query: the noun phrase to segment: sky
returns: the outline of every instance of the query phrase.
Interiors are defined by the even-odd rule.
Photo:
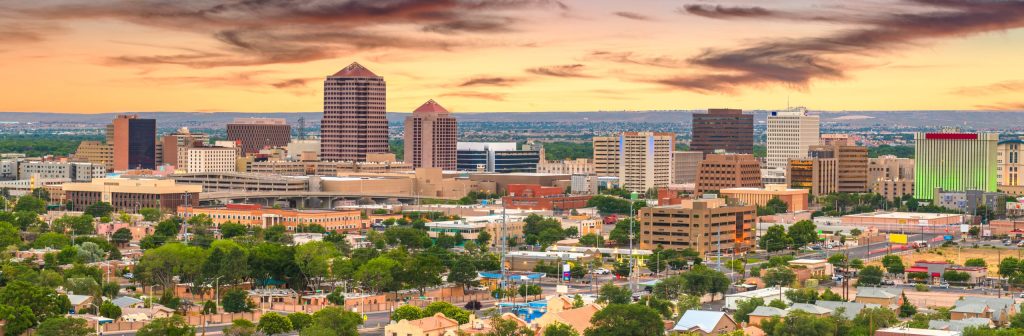
[[[0,111],[91,113],[148,111],[251,112],[321,111],[323,78],[356,61],[387,80],[389,112],[410,111],[432,98],[453,112],[685,110],[713,108],[776,109],[802,105],[814,110],[1024,110],[1024,0],[776,0],[772,1],[654,0],[199,0],[0,0]]]

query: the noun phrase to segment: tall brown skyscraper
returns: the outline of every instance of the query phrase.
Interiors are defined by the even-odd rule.
[[[382,77],[378,76],[358,63],[353,63],[325,79],[324,86],[324,113],[321,125],[321,159],[327,161],[366,161],[367,154],[385,153],[389,151],[388,138],[388,123],[386,117],[386,84]]]
[[[414,111],[411,116],[406,117],[404,127],[404,158],[405,162],[410,163],[416,168],[424,167],[433,168],[440,168],[444,170],[455,170],[457,166],[457,121],[447,110],[433,100],[429,100]]]
[[[705,155],[713,153],[717,150],[723,150],[729,153],[744,154],[752,154],[753,146],[753,115],[744,113],[738,109],[709,109],[706,114],[696,113],[692,114],[692,139],[689,150],[702,151]]]

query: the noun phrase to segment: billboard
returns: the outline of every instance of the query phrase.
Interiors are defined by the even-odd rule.
[[[903,234],[890,234],[889,237],[889,241],[890,243],[901,244],[907,244],[908,239],[907,235]]]

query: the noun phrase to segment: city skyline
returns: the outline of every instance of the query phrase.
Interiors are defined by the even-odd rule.
[[[892,0],[853,4],[837,1],[783,1],[766,4],[757,1],[619,2],[613,1],[353,1],[245,2],[96,2],[0,3],[7,15],[0,19],[0,68],[6,75],[2,111],[98,113],[132,111],[268,112],[321,111],[323,78],[354,61],[389,79],[388,111],[411,111],[428,98],[440,99],[451,112],[641,110],[727,108],[753,109],[802,105],[824,110],[1024,110],[1024,103],[1013,95],[1024,87],[1024,67],[1014,51],[1024,37],[1024,3],[1018,1]]]

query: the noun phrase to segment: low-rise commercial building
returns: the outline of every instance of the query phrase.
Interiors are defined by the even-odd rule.
[[[428,236],[435,239],[442,234],[453,236],[460,233],[464,239],[471,240],[476,240],[481,232],[487,231],[491,238],[489,243],[494,244],[498,243],[500,238],[504,233],[509,240],[515,239],[522,242],[524,224],[522,216],[516,216],[489,215],[487,216],[479,216],[465,217],[461,219],[448,221],[438,221],[426,223]],[[506,216],[508,221],[508,225],[502,225],[505,221]]]
[[[986,192],[979,190],[953,191],[946,191],[940,188],[936,188],[933,200],[934,204],[943,207],[973,214],[981,206],[993,211],[997,214],[1005,213],[1005,194],[998,192]]]
[[[638,216],[640,224],[640,249],[653,249],[659,246],[669,249],[681,250],[689,247],[703,255],[709,252],[718,251],[724,254],[746,251],[753,247],[753,238],[756,219],[756,208],[752,205],[727,205],[725,199],[709,199],[683,200],[680,205],[650,207],[641,209]]]
[[[502,194],[506,194],[509,189],[509,185],[518,184],[563,187],[568,186],[571,182],[571,175],[563,174],[524,173],[510,173],[506,174],[484,173],[469,173],[468,178],[472,181],[494,183],[497,193]]]
[[[134,213],[143,208],[155,208],[170,212],[175,210],[179,206],[189,204],[194,206],[199,204],[199,193],[203,191],[203,187],[199,185],[192,185],[178,184],[173,180],[110,178],[99,178],[87,183],[66,183],[62,187],[67,199],[73,210],[83,210],[87,207],[98,202],[105,202],[111,204],[116,211],[122,211]]]
[[[510,184],[508,187],[508,196],[502,197],[502,203],[506,208],[513,209],[540,210],[548,210],[558,212],[587,207],[587,203],[591,197],[586,195],[574,195],[566,194],[563,188],[555,187],[547,187],[538,185],[518,184]]]
[[[457,167],[458,171],[509,173],[516,172],[525,172],[529,173],[536,172],[540,157],[540,150],[518,150],[515,142],[490,143],[474,142],[457,142]]]
[[[808,209],[808,195],[809,191],[806,189],[794,189],[786,188],[786,185],[779,185],[767,185],[763,188],[728,188],[719,190],[720,195],[731,199],[735,199],[749,205],[764,206],[772,199],[777,197],[788,205],[788,212],[804,211]]]
[[[923,213],[878,211],[869,213],[845,215],[840,218],[840,224],[850,226],[874,227],[883,232],[904,232],[913,233],[918,232],[941,233],[952,228],[956,230],[950,232],[959,232],[959,228],[954,226],[965,223],[962,215],[956,214]]]
[[[195,173],[175,174],[170,176],[175,182],[182,184],[201,185],[206,192],[230,191],[245,192],[270,192],[307,191],[309,179],[305,178],[270,174],[227,172],[206,172],[202,173]]]
[[[361,211],[355,210],[308,210],[265,208],[256,204],[228,204],[221,207],[178,207],[175,212],[181,217],[186,219],[199,215],[206,215],[218,226],[224,223],[232,222],[254,227],[266,228],[276,225],[281,225],[290,231],[295,231],[299,226],[320,225],[329,231],[351,233],[358,233],[366,230],[367,226],[361,219]]]
[[[106,167],[102,165],[98,164],[83,162],[40,161],[18,162],[18,179],[26,180],[31,179],[65,179],[76,182],[86,182],[96,178],[103,178],[106,174]]]

